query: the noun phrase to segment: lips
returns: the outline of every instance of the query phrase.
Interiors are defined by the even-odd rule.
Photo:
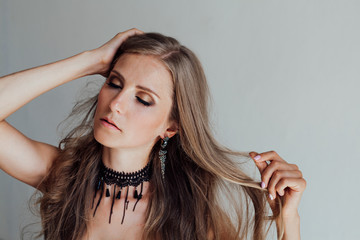
[[[110,119],[105,117],[106,118],[101,118],[100,120],[104,121],[112,125],[118,129],[119,130],[120,130],[114,122]]]

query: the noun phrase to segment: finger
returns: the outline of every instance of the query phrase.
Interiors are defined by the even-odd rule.
[[[260,162],[256,161],[254,157],[258,155],[258,153],[256,152],[251,152],[250,151],[249,156],[254,160],[255,164],[256,165],[260,172],[261,175],[264,170],[265,170],[268,165],[268,163],[266,162]]]
[[[260,174],[261,175],[268,165],[268,163],[266,162],[256,162],[254,159],[254,157],[258,154],[255,152],[250,152],[249,155],[250,156],[252,157],[254,162],[256,166],[259,170]],[[263,182],[261,182],[260,185],[263,188],[265,188],[265,183]]]
[[[135,32],[138,34],[144,34],[144,32],[140,30],[135,28]]]
[[[250,152],[249,155],[254,161],[256,165],[260,171],[260,173],[262,173],[268,165],[268,164],[265,160],[265,162],[260,161],[256,161],[256,158],[255,157],[260,154],[256,153],[258,152]]]
[[[268,185],[268,190],[271,195],[275,198],[276,198],[277,193],[281,196],[285,195],[284,194],[284,189],[278,189],[279,185],[278,184],[282,179],[287,178],[302,178],[302,174],[300,171],[296,170],[276,170],[271,177],[270,181]]]
[[[135,28],[133,28],[128,30],[127,30],[123,32],[120,32],[113,37],[109,42],[110,44],[111,42],[111,48],[113,48],[117,49],[128,37],[138,34],[142,34],[145,33]],[[106,45],[108,44],[103,44]]]
[[[297,166],[296,166],[293,164],[289,164],[285,162],[276,161],[272,161],[266,168],[262,173],[261,176],[262,182],[264,182],[266,188],[269,184],[270,178],[272,178],[273,174],[277,171],[285,170],[289,171],[293,170],[297,170]]]
[[[268,163],[267,162],[263,162],[257,163],[259,162],[255,162],[255,164],[259,170],[260,174],[262,174],[268,165]]]
[[[305,190],[306,186],[306,182],[304,178],[283,178],[276,184],[275,188],[276,192],[282,193],[278,195],[282,196],[284,195],[284,193],[285,189],[288,188],[296,192],[300,192],[301,193]]]
[[[143,34],[144,32],[139,30],[135,28],[131,28],[133,29],[130,29],[120,33],[119,34],[124,40],[131,36],[138,34]]]
[[[272,161],[276,161],[287,162],[279,156],[275,151],[269,151],[267,152],[259,153],[258,156],[254,156],[254,158],[257,162]]]
[[[144,32],[136,28],[132,28],[132,29],[127,30],[129,31],[133,31],[137,33],[138,34],[143,34]]]

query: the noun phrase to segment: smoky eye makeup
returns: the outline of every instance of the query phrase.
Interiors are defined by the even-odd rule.
[[[112,78],[110,77],[108,81],[105,83],[112,88],[118,89],[122,89],[123,88],[119,85],[117,85],[112,82]],[[153,105],[153,103],[151,102],[144,101],[144,100],[137,96],[136,97],[137,101],[147,107]]]
[[[112,82],[111,81],[110,79],[107,83],[106,81],[106,84],[113,88],[121,88],[121,86],[117,85]]]

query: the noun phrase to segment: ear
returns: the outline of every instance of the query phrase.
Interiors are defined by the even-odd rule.
[[[170,138],[174,136],[178,131],[179,127],[178,123],[177,123],[173,121],[169,127],[167,129],[164,135],[164,136],[168,136]]]

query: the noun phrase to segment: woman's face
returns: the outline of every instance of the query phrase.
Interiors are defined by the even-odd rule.
[[[156,57],[137,54],[123,54],[118,60],[106,81],[100,91],[94,119],[94,136],[97,141],[103,145],[112,148],[143,148],[141,147],[151,148],[160,137],[164,137],[166,130],[171,127],[168,121],[172,103],[172,92],[173,85],[170,73],[163,64]],[[110,121],[114,123],[116,127],[108,123]]]

